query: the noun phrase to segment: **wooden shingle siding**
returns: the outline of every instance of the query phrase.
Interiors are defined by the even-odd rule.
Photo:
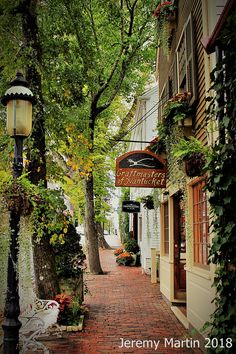
[[[169,79],[172,81],[169,92],[175,94],[177,90],[176,83],[174,79],[175,75],[173,69],[176,56],[176,50],[178,50],[177,61],[179,57],[178,65],[181,70],[181,63],[183,63],[183,70],[185,63],[180,59],[187,60],[182,56],[181,46],[183,35],[183,31],[191,14],[192,16],[194,57],[193,60],[193,64],[195,68],[195,74],[193,70],[195,77],[195,88],[188,80],[187,89],[189,86],[192,90],[196,90],[193,94],[194,98],[190,101],[194,104],[196,113],[194,126],[195,136],[206,144],[207,144],[206,125],[205,117],[206,118],[205,110],[206,104],[205,100],[206,96],[204,50],[201,41],[203,34],[202,0],[178,0],[178,13],[175,32],[172,41],[169,56],[165,56],[161,48],[159,52],[159,68],[160,72],[159,79],[159,85],[160,93],[162,93],[162,97],[168,83]],[[179,72],[179,81],[181,81],[181,77],[184,76],[184,72]],[[188,43],[190,37],[186,36]],[[191,76],[186,78],[191,81]],[[187,54],[187,58],[191,58]],[[185,51],[185,44],[183,47]]]

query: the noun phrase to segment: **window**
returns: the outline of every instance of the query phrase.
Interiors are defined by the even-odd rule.
[[[176,50],[177,68],[177,81],[178,79],[177,86],[179,92],[188,91],[186,92],[191,92],[191,96],[190,103],[191,105],[196,99],[196,79],[194,57],[194,53],[193,30],[192,17],[191,14],[184,27],[179,43]],[[173,63],[174,68],[176,63]],[[172,78],[175,80],[175,77]]]
[[[164,254],[167,255],[169,254],[169,215],[168,206],[168,202],[165,202],[163,205],[163,232],[164,250]]]
[[[205,185],[205,180],[200,180],[192,186],[193,196],[193,225],[194,247],[194,264],[203,267],[207,268],[208,254],[209,232],[209,218],[208,213],[207,198],[206,191],[202,190]]]
[[[170,70],[169,77],[169,89],[170,97],[172,97],[178,93],[178,81],[177,68],[177,64],[176,57],[175,55],[173,63]]]

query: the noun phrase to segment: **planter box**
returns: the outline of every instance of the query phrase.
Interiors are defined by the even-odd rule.
[[[65,325],[57,325],[50,328],[49,331],[51,333],[66,331],[67,332],[74,332],[81,331],[83,330],[84,320],[84,315],[80,315],[80,317],[78,321],[78,324],[74,325],[67,326]]]
[[[139,253],[137,254],[132,254],[133,260],[133,262],[129,265],[132,266],[140,266],[141,262],[140,264],[140,254]]]
[[[192,125],[192,117],[187,117],[183,119],[178,121],[178,125],[184,127],[191,127]]]

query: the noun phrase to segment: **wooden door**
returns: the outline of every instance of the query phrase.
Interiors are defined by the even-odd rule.
[[[184,300],[186,297],[186,272],[184,268],[186,264],[186,238],[185,225],[184,206],[184,202],[181,194],[177,193],[174,197],[174,294],[176,299],[180,299]]]

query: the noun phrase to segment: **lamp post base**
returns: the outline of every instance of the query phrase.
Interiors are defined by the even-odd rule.
[[[4,331],[3,352],[5,354],[18,354],[19,352],[19,331],[21,326],[21,322],[16,319],[12,319],[6,318],[8,319],[5,319],[2,325],[2,327]]]

